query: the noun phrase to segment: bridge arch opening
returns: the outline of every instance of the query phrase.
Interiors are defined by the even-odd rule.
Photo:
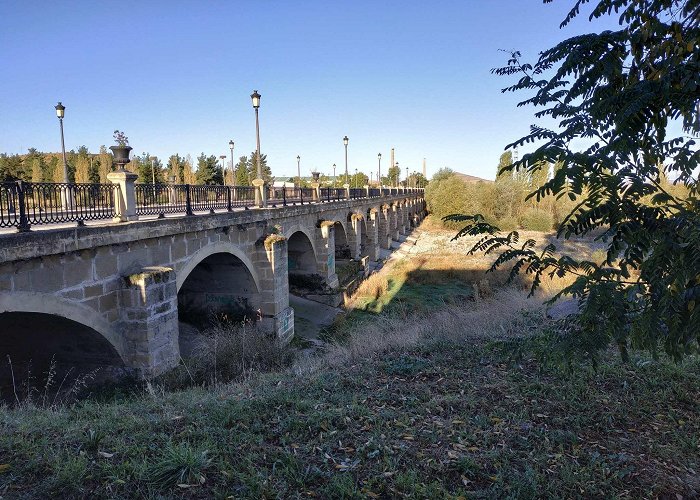
[[[58,392],[72,390],[76,385],[77,379],[87,386],[114,380],[129,373],[121,357],[110,341],[92,327],[59,315],[39,312],[6,311],[0,313],[0,400],[14,399],[15,390],[20,398],[26,397],[29,391],[46,391],[52,396]]]
[[[211,326],[218,321],[237,323],[245,321],[255,322],[259,317],[262,298],[254,277],[247,265],[241,258],[227,251],[220,251],[208,255],[197,263],[184,278],[178,292],[178,315],[180,323],[180,345],[183,350],[183,339],[192,326],[199,331]]]
[[[339,220],[334,223],[335,249],[335,254],[336,262],[339,260],[347,260],[352,258],[352,255],[345,228]]]
[[[290,273],[296,273],[311,274],[317,272],[317,266],[316,257],[313,246],[308,236],[303,231],[295,231],[288,239],[288,269]]]

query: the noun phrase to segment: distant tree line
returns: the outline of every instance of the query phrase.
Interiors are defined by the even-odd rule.
[[[528,198],[528,194],[538,190],[557,174],[562,164],[542,161],[530,170],[508,168],[513,162],[512,151],[506,151],[501,155],[496,171],[496,182],[483,182],[467,183],[448,168],[441,169],[433,177],[426,190],[426,203],[430,212],[441,218],[447,215],[459,213],[482,214],[486,221],[504,231],[511,231],[519,228],[540,231],[550,231],[557,227],[582,199],[579,195],[574,202],[564,191],[560,197],[547,197],[537,201],[536,197]],[[685,196],[686,187],[671,183],[663,174],[663,167],[659,166],[660,180],[665,190],[678,196]],[[460,222],[442,222],[446,227],[461,228],[464,224]]]
[[[166,162],[147,152],[140,155],[133,155],[130,163],[126,165],[127,169],[138,174],[140,183],[163,183],[172,181],[177,183],[211,185],[224,183],[224,170],[217,156],[201,153],[194,161],[190,155],[184,157],[177,154],[171,155]],[[62,154],[41,152],[31,147],[26,155],[0,153],[0,181],[63,182],[64,177]],[[101,146],[98,153],[91,153],[86,146],[81,146],[76,150],[66,151],[68,181],[78,183],[106,183],[108,173],[114,170],[113,163],[113,156],[106,146]],[[257,177],[257,164],[254,152],[247,156],[241,156],[232,173],[229,165],[225,172],[226,184],[234,184],[244,186],[252,186],[252,180]],[[260,159],[264,178],[270,183],[273,179],[266,155],[262,154]]]

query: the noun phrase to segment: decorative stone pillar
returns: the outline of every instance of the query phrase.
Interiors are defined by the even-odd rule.
[[[256,178],[252,180],[252,184],[256,188],[257,198],[258,196],[263,208],[267,207],[267,191],[265,187],[265,180]]]
[[[118,307],[121,319],[120,328],[124,336],[124,359],[127,365],[135,369],[139,376],[146,378],[156,376],[177,365],[180,359],[176,277],[172,269],[165,267],[145,267],[139,272],[125,277],[126,287],[120,291]]]
[[[334,221],[320,221],[315,231],[316,240],[317,264],[319,272],[324,278],[327,284],[331,288],[339,288],[339,282],[335,267],[335,240]]]
[[[121,222],[138,220],[138,216],[136,212],[135,182],[138,177],[137,174],[124,170],[107,173],[107,180],[119,187],[115,191],[115,195],[116,215],[113,219],[114,222]]]
[[[350,198],[350,184],[345,183],[343,186],[345,190],[345,198],[349,200]]]
[[[263,329],[272,333],[282,342],[289,342],[294,335],[294,311],[289,305],[288,263],[287,240],[282,236],[274,234],[269,236],[261,243],[257,243],[254,262],[260,279],[261,309],[261,322]]]
[[[370,197],[370,187],[369,185],[365,185],[364,187],[365,191],[365,197],[368,198]]]
[[[320,184],[316,182],[312,182],[311,184],[312,190],[313,188],[312,195],[312,200],[317,203],[320,199]]]

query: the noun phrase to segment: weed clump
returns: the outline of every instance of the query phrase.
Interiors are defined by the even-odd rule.
[[[160,377],[156,382],[170,389],[177,389],[193,386],[212,385],[248,379],[254,372],[268,372],[282,369],[290,365],[293,359],[293,349],[262,330],[256,325],[248,323],[235,324],[221,322],[203,332],[196,339],[190,355],[174,370]]]

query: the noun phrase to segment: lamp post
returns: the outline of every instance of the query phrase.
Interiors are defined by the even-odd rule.
[[[297,178],[298,183],[298,187],[301,187],[300,172],[300,157],[299,155],[295,158],[297,159],[298,173],[298,180]]]
[[[347,152],[347,148],[349,140],[347,136],[344,136],[343,141],[343,142],[345,149],[345,184],[348,184],[348,167]]]
[[[378,174],[377,179],[379,188],[381,189],[381,157],[382,157],[381,153],[378,153]]]
[[[223,185],[226,185],[225,178],[225,169],[226,171],[225,165],[225,161],[227,157],[226,155],[220,155],[219,157],[222,161],[222,167],[223,181]]]
[[[231,157],[231,169],[232,177],[231,186],[235,185],[234,170],[234,141],[230,139],[229,144],[230,151]],[[224,178],[224,184],[226,184],[225,179],[225,175]]]
[[[156,190],[155,169],[155,158],[151,158],[151,165],[152,177],[153,191],[154,201],[155,203],[156,195]]]
[[[65,106],[63,106],[61,102],[57,102],[59,103],[55,106],[56,113],[59,120],[60,126],[61,140],[63,163],[63,182],[68,184],[68,172],[66,156],[65,149],[64,137],[63,120],[65,113]]]
[[[257,147],[256,151],[257,167],[257,177],[254,182],[254,185],[258,188],[255,192],[256,203],[259,208],[266,206],[265,196],[263,196],[263,188],[264,182],[262,176],[262,170],[260,158],[260,146],[259,123],[259,111],[261,95],[255,89],[252,95],[251,93],[252,104],[255,110],[256,124],[256,143]]]
[[[354,181],[355,186],[353,187],[357,188],[358,186],[358,170],[359,169],[355,168],[355,183]]]
[[[400,173],[399,162],[395,162],[396,171],[395,178],[395,187],[398,188],[399,183]]]
[[[336,185],[336,165],[334,162],[333,167],[333,186],[335,189]]]
[[[409,169],[407,165],[406,170],[406,183],[405,187],[408,188],[409,186]]]

